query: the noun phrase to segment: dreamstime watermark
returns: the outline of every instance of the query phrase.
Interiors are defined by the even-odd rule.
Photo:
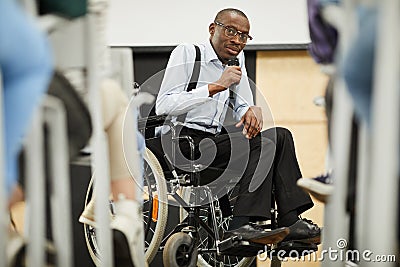
[[[396,255],[377,255],[373,253],[373,251],[367,249],[362,251],[346,249],[348,245],[346,239],[338,239],[336,243],[336,248],[329,247],[329,248],[321,250],[321,251],[318,255],[315,250],[310,249],[296,250],[273,249],[267,248],[263,251],[259,251],[257,257],[260,261],[264,261],[269,258],[271,259],[274,257],[283,262],[292,261],[296,261],[321,262],[326,260],[333,262],[340,261],[347,262],[345,261],[361,262],[359,261],[368,262],[396,262]]]

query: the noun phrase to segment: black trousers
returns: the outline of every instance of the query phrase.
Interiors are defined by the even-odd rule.
[[[214,194],[221,196],[232,190],[234,186],[238,187],[238,194],[233,212],[234,216],[245,216],[271,218],[270,212],[271,206],[276,203],[271,203],[271,193],[274,184],[275,192],[275,198],[278,209],[278,214],[283,215],[290,211],[295,210],[299,214],[312,207],[313,203],[309,195],[296,185],[296,181],[301,177],[300,169],[297,161],[293,139],[290,131],[284,128],[273,128],[262,132],[254,138],[249,140],[245,138],[241,132],[235,131],[225,131],[217,135],[184,127],[179,130],[179,136],[190,136],[195,143],[193,160],[191,156],[189,143],[185,140],[179,141],[179,148],[174,151],[171,142],[171,136],[167,135],[157,138],[146,140],[146,145],[158,158],[164,170],[169,170],[164,159],[165,153],[171,159],[175,157],[174,163],[176,170],[183,172],[187,171],[191,159],[201,169],[200,176],[201,184],[206,184],[212,189]]]

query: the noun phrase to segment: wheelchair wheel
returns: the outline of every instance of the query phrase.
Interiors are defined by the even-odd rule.
[[[220,255],[216,255],[216,253],[201,253],[198,255],[197,266],[200,267],[207,267],[216,266],[231,267],[235,266],[240,267],[249,267],[256,257],[244,257],[234,256]],[[219,205],[218,200],[215,203],[215,209],[219,232],[221,236],[224,231],[228,229],[229,223],[232,217],[223,217]],[[199,236],[199,249],[209,249],[210,243],[215,247],[215,241],[210,239],[207,232],[201,227],[198,232]],[[192,190],[188,187],[184,187],[182,191],[182,198],[188,202],[193,196]],[[208,223],[210,218],[208,208],[200,209],[200,217],[204,222]],[[180,210],[180,219],[183,220],[187,214],[185,210],[182,207]]]
[[[143,204],[143,213],[145,244],[145,260],[149,263],[153,260],[160,246],[164,233],[167,222],[168,215],[167,194],[167,189],[165,179],[160,164],[151,151],[146,148],[146,152],[144,154],[144,165]],[[91,226],[84,224],[84,230],[85,238],[89,253],[96,266],[100,266],[100,254],[97,242],[95,229]],[[91,198],[92,192],[92,180],[91,180],[86,194],[85,207]],[[111,213],[113,213],[112,202],[110,202],[110,207]]]
[[[154,258],[159,248],[162,241],[167,223],[168,215],[168,205],[166,181],[163,172],[162,168],[155,156],[150,150],[146,148],[146,152],[144,158],[144,194],[143,217],[144,223],[145,245],[146,251],[145,256],[148,263],[150,263]]]
[[[194,247],[192,252],[190,254],[190,248],[193,242],[191,237],[186,233],[182,232],[178,232],[169,237],[165,245],[163,253],[163,261],[164,267],[195,267],[197,260],[197,247]]]

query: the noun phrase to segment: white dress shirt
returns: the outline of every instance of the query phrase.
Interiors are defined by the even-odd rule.
[[[218,58],[210,42],[199,45],[201,56],[201,65],[198,83],[196,88],[189,92],[186,91],[188,85],[192,74],[196,54],[194,44],[184,44],[177,46],[172,52],[163,79],[156,103],[156,112],[158,115],[165,114],[172,116],[172,121],[176,121],[177,115],[187,113],[186,119],[183,124],[187,127],[208,132],[215,134],[220,132],[225,118],[229,102],[229,90],[225,90],[209,97],[208,84],[216,82],[221,76],[225,67]],[[238,54],[239,66],[241,67],[242,75],[240,82],[234,86],[235,97],[232,104],[235,118],[238,122],[247,111],[249,107],[254,105],[252,93],[247,75],[243,51]]]

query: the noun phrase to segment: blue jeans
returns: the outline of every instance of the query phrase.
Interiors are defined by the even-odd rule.
[[[353,100],[356,115],[369,125],[371,118],[371,98],[373,82],[375,49],[376,43],[375,43],[377,31],[377,10],[372,8],[359,7],[357,11],[359,30],[343,61],[343,76]]]
[[[341,3],[341,1],[339,0],[320,0],[319,2],[321,6],[330,5],[340,5]]]
[[[2,75],[3,83],[4,105],[4,117],[5,129],[4,133],[6,176],[6,188],[9,193],[17,179],[18,174],[17,167],[17,156],[22,144],[22,140],[26,133],[34,111],[40,104],[42,97],[47,90],[50,79],[52,75],[52,62],[51,53],[45,36],[36,28],[34,24],[13,0],[0,0],[0,68]]]

